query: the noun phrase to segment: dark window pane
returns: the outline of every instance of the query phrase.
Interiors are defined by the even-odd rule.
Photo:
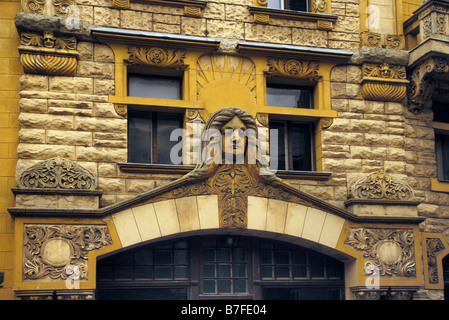
[[[187,264],[188,262],[188,254],[187,250],[175,250],[174,253],[174,264]]]
[[[218,281],[217,279],[217,289],[218,293],[231,293],[231,280],[226,279],[228,280],[219,279]]]
[[[111,266],[100,266],[102,267],[98,268],[97,276],[97,280],[102,281],[112,281],[113,279],[113,267]]]
[[[312,161],[311,154],[312,150],[311,143],[311,134],[310,125],[306,124],[292,123],[291,130],[291,137],[290,137],[292,148],[292,162],[293,166],[292,170],[299,170],[308,171],[312,170]]]
[[[279,266],[276,266],[275,269],[275,276],[277,279],[286,278],[290,278],[290,268],[287,266],[283,267]]]
[[[264,278],[268,279],[272,279],[273,277],[273,267],[263,266],[265,267],[261,267],[261,276],[264,280]]]
[[[202,251],[202,257],[203,261],[207,261],[212,262],[210,261],[215,261],[215,250],[212,248],[203,248]]]
[[[294,252],[293,253],[293,261],[291,261],[295,264],[306,264],[307,258],[306,259],[307,255],[306,252],[300,251],[296,251]]]
[[[289,252],[281,251],[277,251],[275,252],[274,253],[275,263],[278,264],[289,264]]]
[[[246,254],[245,256],[246,249],[244,248],[234,248],[233,253],[233,261],[235,262],[239,262],[246,261]]]
[[[312,89],[310,88],[299,87],[280,85],[267,85],[267,106],[274,106],[294,108],[312,108]]]
[[[154,263],[157,264],[171,264],[172,262],[172,260],[171,251],[162,251],[156,250],[154,253]]]
[[[186,266],[175,266],[174,269],[174,278],[177,279],[188,279],[189,277],[188,267]]]
[[[215,277],[215,264],[204,264],[203,267],[203,277],[207,278],[211,278]]]
[[[141,251],[137,251],[134,256],[136,265],[151,265],[153,262],[152,255],[152,251],[150,250],[139,250]]]
[[[289,4],[289,8],[287,8],[291,10],[302,11],[307,11],[307,0],[289,0],[288,2]]]
[[[217,261],[230,261],[231,256],[230,254],[231,252],[229,248],[218,248],[217,251]]]
[[[317,266],[310,266],[310,270],[311,278],[323,278],[325,275],[324,270],[324,266],[319,266],[319,265]]]
[[[294,266],[293,269],[293,278],[306,278],[308,277],[307,272],[307,267],[305,266]]]
[[[234,292],[237,293],[246,293],[247,291],[247,280],[243,279],[238,279],[234,280]]]
[[[233,267],[233,277],[246,277],[246,264],[234,264]]]
[[[222,264],[218,265],[218,277],[225,278],[231,277],[231,265],[227,264],[225,265]]]
[[[173,278],[172,271],[172,267],[170,266],[156,266],[154,269],[154,278],[157,279],[171,279]]]
[[[262,264],[272,264],[272,258],[271,251],[262,251],[260,254],[260,260]]]
[[[155,76],[139,75],[129,75],[128,80],[128,95],[135,97],[153,98],[168,99],[181,99],[181,81],[179,78],[159,77]]]
[[[435,143],[437,159],[438,177],[443,180],[449,180],[449,136],[442,134],[435,134]]]
[[[164,114],[158,113],[157,116],[157,163],[162,164],[174,164],[170,158],[170,153],[172,149],[179,141],[170,141],[170,137],[172,132],[176,129],[180,129],[182,127],[181,122],[181,116],[178,114]],[[178,154],[179,158],[183,155]],[[182,138],[179,136],[178,140]]]
[[[152,121],[151,114],[145,114],[132,112],[128,112],[128,161],[132,163],[151,163],[152,130]]]
[[[114,270],[114,280],[132,280],[133,278],[133,267],[131,266],[116,266]]]
[[[206,293],[214,293],[216,292],[215,285],[215,280],[203,280],[203,292]]]
[[[152,266],[135,266],[134,271],[134,277],[136,280],[151,279],[153,278]]]
[[[270,130],[277,130],[277,134],[278,138],[277,141],[270,140],[276,144],[270,143],[270,168],[277,163],[277,168],[272,168],[279,170],[286,170],[286,141],[285,126],[284,122],[270,122]],[[277,150],[277,160],[274,156],[276,148]]]

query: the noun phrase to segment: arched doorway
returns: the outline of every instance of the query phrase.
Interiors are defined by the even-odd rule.
[[[260,299],[305,300],[309,299],[322,300],[335,300],[344,299],[344,264],[339,260],[307,248],[281,241],[254,237],[230,235],[216,235],[214,236],[196,236],[181,238],[154,243],[123,251],[98,261],[97,266],[97,299],[171,299]]]

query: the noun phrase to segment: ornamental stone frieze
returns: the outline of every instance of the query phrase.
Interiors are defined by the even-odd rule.
[[[70,279],[75,281],[88,279],[88,253],[93,250],[112,244],[112,240],[106,226],[94,225],[58,225],[36,224],[24,224],[23,263],[23,280],[36,280],[45,281]]]
[[[69,160],[58,158],[53,158],[38,163],[23,172],[17,182],[20,189],[21,188],[41,188],[72,189],[91,190],[96,189],[97,181],[93,174],[75,162]]]
[[[359,199],[375,199],[398,200],[409,200],[413,194],[412,188],[404,182],[394,178],[391,176],[379,171],[370,174],[359,179],[354,182],[351,187],[349,197]]]
[[[445,248],[442,242],[439,238],[426,238],[427,254],[428,280],[430,284],[437,284],[441,281],[439,278],[437,261],[437,257]]]
[[[361,47],[370,47],[390,49],[401,50],[405,49],[405,39],[403,35],[388,34],[384,34],[368,31],[362,32],[360,37],[361,41]]]
[[[77,42],[75,37],[71,36],[55,36],[53,32],[47,31],[42,34],[28,32],[21,32],[21,46],[19,46],[20,60],[23,66],[25,73],[64,76],[75,76],[76,72],[78,57],[78,51],[76,50]]]
[[[407,92],[408,108],[412,113],[417,114],[421,113],[423,109],[430,106],[432,100],[431,98],[434,90],[434,76],[438,74],[443,74],[449,72],[449,64],[447,59],[439,56],[434,56],[425,60],[411,70],[410,81]]]
[[[365,228],[350,228],[347,237],[345,241],[345,245],[363,253],[365,271],[365,275],[370,276],[378,276],[381,278],[388,278],[392,279],[416,277],[415,246],[414,235],[413,230],[409,229]]]
[[[405,66],[396,65],[392,65],[388,63],[383,63],[379,64],[375,63],[364,63],[362,66],[362,72],[363,76],[362,81],[362,95],[364,99],[368,100],[387,101],[398,102],[405,98],[407,89],[407,85],[409,82],[406,78],[406,71]]]
[[[419,24],[419,30],[420,38],[421,42],[422,42],[429,38],[438,38],[447,39],[449,34],[448,15],[449,17],[449,3],[442,1],[434,1],[423,1],[422,5],[418,9],[414,11],[414,16],[418,18]]]
[[[266,74],[269,76],[295,78],[316,81],[321,77],[318,75],[319,65],[317,62],[311,61],[301,61],[293,59],[288,59],[268,58],[268,65],[269,69]]]
[[[28,13],[45,15],[66,17],[71,15],[75,13],[78,9],[76,5],[76,0],[21,0],[21,7],[23,12]]]
[[[75,162],[65,159],[57,158],[53,158],[38,163],[23,171],[17,178],[17,188],[12,189],[16,199],[16,207],[63,208],[98,208],[101,192],[97,190],[97,179],[92,173]]]
[[[185,54],[185,50],[176,49],[172,48],[150,47],[134,46],[129,46],[128,51],[129,55],[128,64],[131,65],[139,65],[155,67],[172,68],[182,70],[186,68],[186,66],[184,63]]]

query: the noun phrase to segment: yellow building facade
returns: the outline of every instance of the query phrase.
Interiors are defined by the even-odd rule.
[[[449,184],[448,160],[447,73],[448,4],[438,1],[347,1],[325,0],[300,1],[226,0],[26,0],[0,2],[2,103],[2,208],[0,223],[0,297],[5,300],[128,299],[225,299],[440,300],[446,298],[447,279]]]

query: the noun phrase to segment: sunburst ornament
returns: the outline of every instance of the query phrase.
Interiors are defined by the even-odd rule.
[[[205,102],[205,107],[211,114],[217,110],[226,107],[236,107],[244,109],[254,115],[256,110],[256,69],[254,64],[250,59],[242,57],[225,55],[204,55],[198,60],[197,67],[197,84],[198,100]]]

